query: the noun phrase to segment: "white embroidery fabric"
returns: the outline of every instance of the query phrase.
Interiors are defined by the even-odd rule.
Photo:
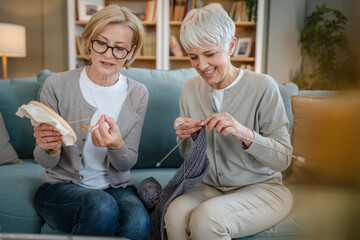
[[[15,114],[18,116],[23,118],[24,116],[30,119],[33,126],[37,126],[41,124],[42,123],[46,123],[51,125],[58,131],[62,134],[62,140],[65,146],[70,146],[75,145],[76,137],[74,139],[73,135],[58,119],[53,116],[48,112],[42,108],[38,106],[28,103],[30,104],[24,104],[19,107],[17,112]]]

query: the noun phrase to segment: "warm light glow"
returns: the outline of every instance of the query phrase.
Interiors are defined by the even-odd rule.
[[[25,27],[23,26],[12,24],[4,23],[0,23],[0,56],[15,57],[25,57],[26,55],[26,38]]]

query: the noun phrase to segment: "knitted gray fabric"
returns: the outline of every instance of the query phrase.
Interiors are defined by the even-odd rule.
[[[147,178],[140,183],[138,190],[139,197],[143,202],[145,207],[150,206],[150,207],[154,206],[154,202],[157,200],[154,210],[151,213],[151,209],[147,208],[150,212],[151,224],[151,239],[158,240],[166,240],[167,236],[164,227],[164,215],[170,203],[177,197],[200,182],[207,172],[209,168],[209,160],[206,151],[207,146],[206,133],[206,127],[203,127],[199,132],[192,134],[192,137],[195,142],[192,150],[189,156],[185,159],[183,163],[175,173],[173,177],[160,193],[159,188],[155,186],[161,185],[153,178]],[[147,197],[149,193],[152,197]],[[156,194],[160,194],[157,199]]]

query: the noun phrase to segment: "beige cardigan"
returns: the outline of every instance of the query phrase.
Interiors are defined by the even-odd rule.
[[[291,153],[292,151],[288,130],[289,124],[282,99],[277,84],[270,75],[260,74],[245,70],[244,74],[237,84],[224,91],[223,101],[220,112],[227,112],[238,121],[245,126],[254,131],[254,140],[284,152]],[[203,180],[203,183],[219,188],[226,187],[239,187],[267,181],[275,177],[280,183],[282,180],[281,171],[285,170],[291,162],[291,158],[283,154],[254,143],[247,149],[244,148],[241,141],[233,138],[232,135],[224,136],[214,130],[207,134],[208,145],[207,152],[210,162],[210,168],[208,173]],[[212,100],[212,88],[199,76],[190,79],[184,84],[180,99],[180,116],[185,117],[189,117],[195,120],[201,120],[212,114],[217,113]],[[185,140],[179,147],[182,155],[186,157],[192,149],[193,141],[189,140]]]

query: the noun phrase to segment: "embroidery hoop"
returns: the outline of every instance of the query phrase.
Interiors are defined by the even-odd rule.
[[[32,100],[27,104],[31,104],[41,108],[47,112],[55,118],[60,121],[61,124],[69,131],[73,138],[74,142],[74,144],[77,140],[77,136],[73,129],[72,128],[63,118],[50,108],[42,103],[37,101]]]

